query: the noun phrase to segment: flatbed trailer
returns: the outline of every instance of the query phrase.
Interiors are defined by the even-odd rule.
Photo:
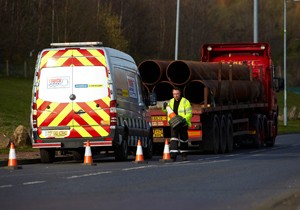
[[[154,76],[157,71],[160,78],[164,78],[148,85],[144,83],[149,92],[155,92],[158,96],[158,102],[156,106],[150,108],[150,113],[152,118],[154,147],[161,147],[165,140],[170,138],[171,133],[166,114],[162,110],[162,103],[172,98],[171,92],[173,87],[177,86],[181,88],[184,96],[191,102],[193,115],[191,119],[192,126],[188,129],[189,137],[189,148],[201,148],[206,151],[214,153],[220,153],[231,152],[235,146],[246,144],[251,144],[258,148],[265,146],[274,146],[278,128],[278,108],[276,94],[282,87],[282,79],[276,77],[275,69],[270,56],[270,47],[268,43],[229,43],[227,44],[207,44],[202,46],[202,52],[201,61],[167,61],[155,61],[151,63],[151,69],[147,69],[147,61],[139,65],[139,69],[143,80],[143,72],[147,71],[151,71]],[[146,80],[150,78],[149,73]],[[165,81],[166,77],[169,81]],[[165,64],[160,66],[161,63]]]

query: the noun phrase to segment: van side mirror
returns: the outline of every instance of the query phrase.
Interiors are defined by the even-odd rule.
[[[153,93],[150,93],[149,98],[149,105],[151,106],[155,106],[157,103],[157,96],[155,92],[151,92]]]
[[[273,83],[275,91],[278,92],[284,89],[284,80],[283,78],[275,77],[273,79]]]

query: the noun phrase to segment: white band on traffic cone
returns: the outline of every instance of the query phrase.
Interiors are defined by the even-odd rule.
[[[138,145],[136,155],[143,155],[142,149],[140,145],[139,147]]]
[[[164,146],[164,153],[170,153],[169,146],[168,144]]]
[[[10,149],[9,154],[9,159],[16,159],[16,154],[15,149]]]
[[[91,150],[90,146],[86,146],[85,152],[85,156],[92,156]]]

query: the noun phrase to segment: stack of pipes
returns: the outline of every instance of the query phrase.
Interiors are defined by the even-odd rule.
[[[215,62],[203,62],[180,60],[173,61],[157,60],[148,60],[141,62],[138,68],[145,87],[147,91],[156,93],[158,101],[164,101],[172,98],[172,90],[175,86],[181,88],[184,97],[186,97],[192,104],[209,104],[214,106],[244,103],[253,103],[262,102],[264,99],[262,82],[258,79],[254,79],[252,76],[252,70],[248,66],[238,64]]]

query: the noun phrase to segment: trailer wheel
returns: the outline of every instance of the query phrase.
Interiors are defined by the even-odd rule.
[[[255,129],[255,134],[253,136],[253,140],[254,146],[258,149],[262,148],[263,146],[263,141],[262,136],[263,138],[262,131],[262,119],[260,114],[257,115],[256,114],[252,122],[253,129],[254,127]]]
[[[214,115],[213,120],[213,129],[211,130],[212,134],[211,132],[211,137],[213,145],[213,152],[214,154],[218,154],[219,150],[220,140],[220,124],[219,119],[217,115]]]
[[[220,145],[219,152],[223,154],[224,152],[225,154],[226,149],[226,145],[228,140],[226,139],[228,138],[227,134],[226,123],[226,119],[224,115],[221,116],[220,125]]]
[[[231,115],[229,114],[227,117],[226,136],[227,134],[227,143],[226,141],[227,148],[226,148],[228,153],[231,153],[233,150],[233,124]]]
[[[55,149],[40,149],[40,154],[41,162],[44,163],[50,163],[54,162],[55,158]]]
[[[278,119],[276,114],[274,114],[273,117],[273,124],[271,134],[272,132],[272,136],[268,138],[267,143],[266,141],[266,146],[271,147],[273,147],[275,145],[275,141],[278,131]]]
[[[263,146],[264,146],[268,139],[268,132],[269,134],[268,129],[268,120],[265,114],[264,116],[263,114],[262,119],[262,142]]]
[[[220,136],[220,132],[219,119],[217,115],[205,115],[201,118],[203,118],[202,126],[203,130],[203,147],[206,152],[214,153],[217,154],[219,150],[220,140],[219,142]]]

